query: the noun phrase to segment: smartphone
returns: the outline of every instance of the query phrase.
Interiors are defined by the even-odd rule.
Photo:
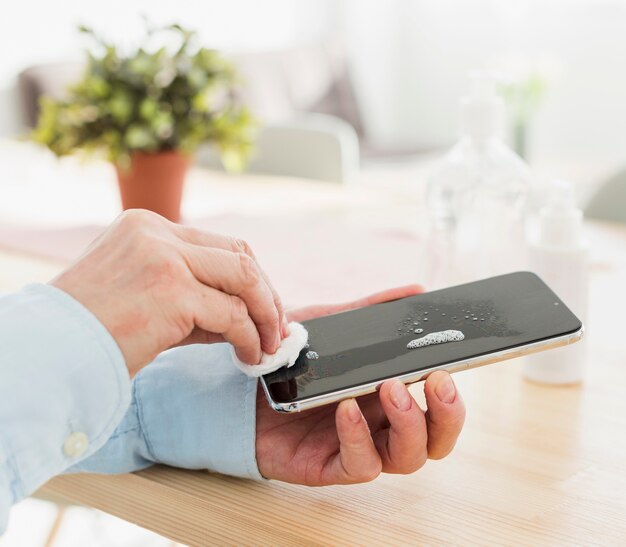
[[[583,337],[583,325],[556,294],[536,275],[530,272],[516,272],[303,322],[309,333],[309,347],[303,349],[294,365],[261,377],[261,384],[271,407],[280,412],[295,412],[374,392],[386,379],[397,378],[406,383],[421,381],[434,371],[441,370],[456,372],[574,343]]]

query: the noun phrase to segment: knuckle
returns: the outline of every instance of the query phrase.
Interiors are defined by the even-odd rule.
[[[171,288],[176,286],[186,277],[185,272],[180,263],[172,258],[164,254],[160,254],[152,259],[144,268],[144,274],[145,278],[152,287],[158,287],[161,289]]]
[[[426,450],[422,450],[416,457],[400,466],[397,472],[400,474],[410,474],[422,468],[425,464],[428,458],[428,454]]]
[[[248,255],[244,253],[238,253],[242,284],[246,289],[258,285],[260,278],[260,274],[255,261]]]
[[[232,241],[233,250],[247,255],[251,257],[253,256],[252,250],[250,245],[245,240],[238,238],[233,238]]]
[[[273,301],[277,311],[281,317],[284,312],[284,307],[282,303],[281,299],[277,292],[274,288],[270,281],[266,279],[268,287],[271,293]]]
[[[374,480],[379,476],[382,471],[382,462],[378,461],[379,462],[373,462],[363,473],[361,477],[360,482],[370,482]]]
[[[446,414],[442,416],[438,416],[435,422],[437,426],[443,430],[448,431],[460,431],[464,424],[465,418],[465,414],[464,410],[461,412],[451,412]]]
[[[348,483],[355,484],[370,482],[376,479],[381,473],[383,469],[383,465],[381,460],[372,460],[368,462],[362,462],[358,468],[348,473]]]
[[[280,320],[278,311],[274,308],[267,322],[269,327],[274,330],[278,329],[280,325]]]
[[[235,296],[230,296],[230,321],[231,325],[235,325],[240,324],[245,321],[248,315],[248,311],[246,306],[243,300]]]
[[[131,229],[144,226],[161,218],[157,214],[147,210],[141,209],[131,209],[123,212],[119,218],[120,224]]]
[[[432,460],[440,460],[448,456],[452,451],[456,443],[452,443],[450,446],[444,447],[439,447],[431,449],[429,448],[428,458]]]
[[[151,234],[158,232],[154,229],[163,219],[152,212],[139,209],[126,210],[119,218],[118,222],[118,226],[122,236],[132,247],[135,251],[139,251],[143,249],[147,246],[153,246],[154,242]]]

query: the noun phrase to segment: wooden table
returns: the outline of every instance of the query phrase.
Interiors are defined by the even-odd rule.
[[[469,409],[465,429],[453,454],[443,461],[428,462],[424,468],[411,476],[383,476],[368,485],[309,488],[273,482],[259,483],[159,466],[138,473],[115,476],[81,475],[54,478],[43,491],[105,511],[188,545],[328,544],[479,544],[564,545],[616,544],[626,542],[626,335],[623,331],[626,276],[626,227],[595,224],[590,231],[594,244],[590,320],[588,378],[582,386],[562,388],[534,385],[522,379],[519,361],[468,371],[454,377]],[[29,280],[46,280],[63,265],[4,251],[0,253],[0,289],[14,288]],[[417,400],[422,400],[419,385],[412,388]]]

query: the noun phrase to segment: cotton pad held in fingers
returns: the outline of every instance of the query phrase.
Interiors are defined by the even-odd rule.
[[[274,371],[284,366],[290,367],[294,365],[301,351],[306,345],[308,341],[308,332],[302,324],[292,321],[289,325],[290,335],[281,341],[283,342],[274,354],[269,354],[263,353],[260,363],[255,365],[249,365],[240,361],[232,348],[233,363],[245,374],[252,377],[258,377]]]

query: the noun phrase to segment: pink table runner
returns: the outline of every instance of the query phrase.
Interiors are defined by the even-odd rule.
[[[298,305],[349,300],[385,288],[419,281],[420,244],[417,238],[406,233],[374,231],[363,228],[347,227],[345,223],[319,216],[251,217],[226,215],[193,222],[194,227],[244,238],[249,243],[287,305]],[[86,226],[68,229],[43,230],[6,227],[0,227],[0,246],[26,253],[69,262],[77,257],[88,244],[104,229],[100,226]]]

